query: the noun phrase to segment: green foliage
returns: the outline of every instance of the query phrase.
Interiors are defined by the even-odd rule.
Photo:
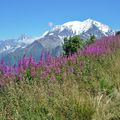
[[[77,52],[78,49],[82,49],[85,45],[88,45],[94,43],[96,41],[96,37],[94,35],[90,35],[90,37],[86,42],[85,44],[84,40],[79,37],[81,36],[75,36],[67,38],[68,37],[64,38],[64,42],[63,46],[64,54],[67,55],[72,54],[76,52]]]
[[[64,43],[63,48],[65,56],[66,55],[72,54],[76,52],[77,52],[77,51],[78,48],[82,49],[84,46],[84,41],[79,37],[81,36],[73,36],[75,37],[64,38]]]
[[[30,73],[30,68],[27,68],[26,70],[25,77],[24,75],[25,80],[32,80],[31,71]]]
[[[100,80],[100,88],[101,92],[102,92],[108,95],[111,95],[113,91],[113,86],[112,85],[108,85],[110,84],[108,83],[104,80]]]
[[[93,43],[97,40],[96,39],[95,35],[90,35],[90,37],[87,41],[86,44],[88,45]]]
[[[120,116],[115,117],[117,116],[111,118],[108,120],[120,120]]]

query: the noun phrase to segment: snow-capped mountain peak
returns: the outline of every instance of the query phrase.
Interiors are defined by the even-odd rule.
[[[72,29],[73,33],[76,32],[77,34],[81,34],[81,33],[85,32],[94,26],[95,26],[105,34],[107,33],[105,32],[108,32],[112,30],[110,27],[97,21],[90,19],[86,19],[88,20],[84,20],[83,22],[78,21],[74,21],[63,24],[63,26],[65,26],[71,29]]]
[[[19,36],[18,39],[19,40],[31,39],[29,38],[31,37],[24,35],[26,34],[23,34]]]
[[[30,37],[23,34],[17,39],[17,42],[21,43],[28,44],[32,43],[35,39]]]
[[[69,31],[70,34],[71,31],[72,35],[82,35],[84,32],[84,34],[91,30],[91,34],[93,31],[93,35],[94,33],[98,39],[98,37],[101,37],[103,36],[97,35],[96,35],[95,31],[97,32],[98,30],[100,34],[101,31],[101,34],[103,34],[103,35],[104,36],[108,36],[109,34],[113,34],[114,32],[110,27],[97,21],[90,19],[88,19],[81,22],[82,21],[72,21],[64,23],[65,24],[55,26],[54,28],[49,31],[47,31],[44,35],[43,33],[42,38],[47,35],[47,36],[50,35],[59,34],[60,38],[61,37],[67,36],[63,34]],[[67,35],[69,36],[69,34]],[[87,36],[88,38],[88,35]]]
[[[98,26],[98,29],[105,33],[111,31],[112,30],[108,25],[102,24],[103,23],[90,19],[86,19],[88,20],[83,21],[83,24],[88,25],[92,25],[90,26],[95,25],[97,28]]]
[[[5,40],[0,42],[0,53],[4,53],[2,52],[7,53],[13,52],[19,48],[24,48],[28,45],[35,41],[35,40],[39,38],[32,38],[22,34],[21,36],[16,39],[11,39]]]

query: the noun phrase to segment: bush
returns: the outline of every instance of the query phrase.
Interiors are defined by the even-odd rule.
[[[90,35],[90,37],[87,41],[86,44],[88,45],[93,43],[97,40],[96,39],[95,35]]]
[[[68,37],[64,38],[64,43],[63,48],[65,56],[66,55],[72,54],[76,52],[77,52],[78,47],[79,48],[82,49],[84,47],[84,43],[83,39],[80,38],[80,36],[73,36],[75,37],[71,37],[67,38]]]

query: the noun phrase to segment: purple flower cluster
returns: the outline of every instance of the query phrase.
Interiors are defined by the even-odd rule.
[[[22,78],[24,75],[24,74],[28,68],[30,69],[30,73],[32,77],[38,77],[44,80],[44,79],[48,78],[52,80],[53,81],[55,81],[57,76],[62,73],[63,76],[65,76],[68,74],[74,73],[75,67],[74,69],[72,65],[79,65],[82,70],[85,63],[83,59],[82,62],[79,58],[82,56],[88,56],[95,55],[108,54],[115,51],[119,48],[120,48],[120,36],[111,36],[109,37],[105,37],[101,39],[96,41],[95,43],[88,45],[82,50],[78,50],[78,52],[73,54],[74,55],[65,56],[61,56],[56,58],[51,56],[49,53],[47,53],[46,58],[46,60],[45,61],[42,53],[38,62],[35,62],[32,56],[29,57],[29,58],[24,55],[22,59],[20,61],[19,59],[18,65],[10,66],[5,65],[3,58],[0,63],[0,74],[4,76],[18,76],[18,79],[22,80]],[[60,77],[59,78],[60,80]]]

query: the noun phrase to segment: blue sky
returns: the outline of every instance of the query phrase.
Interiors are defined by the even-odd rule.
[[[25,34],[29,36],[39,36],[47,30],[51,28],[50,25],[54,24],[55,25],[62,24],[69,21],[77,20],[82,21],[88,18],[90,18],[99,21],[108,25],[117,30],[119,30],[120,28],[120,17],[119,13],[120,9],[120,0],[0,0],[0,39],[17,38],[20,34]]]

